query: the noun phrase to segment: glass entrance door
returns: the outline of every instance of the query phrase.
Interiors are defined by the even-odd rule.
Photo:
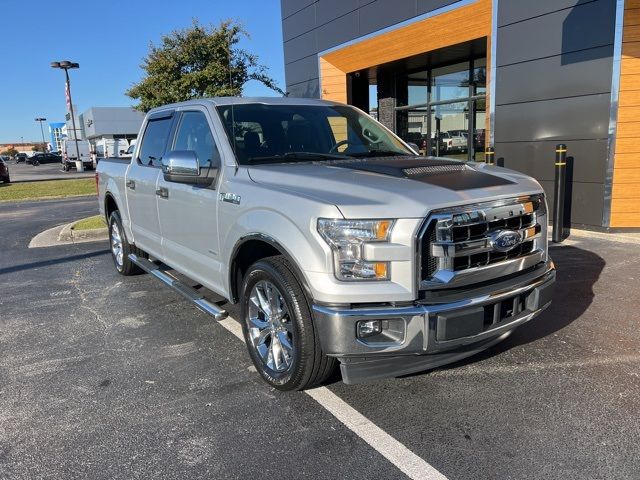
[[[403,139],[419,146],[420,154],[479,161],[484,161],[485,129],[486,60],[482,58],[441,67],[410,72],[407,75],[408,105],[395,108],[398,114],[407,116],[405,132],[398,132]]]

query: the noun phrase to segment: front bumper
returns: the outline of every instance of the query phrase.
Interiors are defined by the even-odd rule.
[[[551,303],[556,273],[553,262],[549,261],[532,272],[502,284],[493,291],[481,291],[463,298],[457,293],[451,300],[416,304],[404,307],[344,308],[313,305],[315,322],[324,353],[340,359],[342,376],[345,383],[357,383],[370,380],[414,373],[457,361],[486,349],[504,338],[515,328],[534,318]],[[367,338],[357,338],[355,325],[362,320],[381,320],[383,328],[382,334]]]

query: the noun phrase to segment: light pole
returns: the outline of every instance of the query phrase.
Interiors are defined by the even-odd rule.
[[[68,71],[70,69],[79,68],[79,64],[66,60],[62,61],[51,62],[51,67],[56,68],[63,69],[65,73],[67,90],[69,102],[69,107],[71,115],[75,142],[77,159],[76,164],[78,173],[84,171],[82,161],[80,157],[80,152],[78,144],[77,133],[71,95],[70,81]]]
[[[35,121],[40,123],[41,133],[42,137],[42,141],[43,153],[44,153],[46,149],[46,145],[43,128],[42,123],[43,122],[47,120],[46,118],[38,117],[39,118],[35,118]]]

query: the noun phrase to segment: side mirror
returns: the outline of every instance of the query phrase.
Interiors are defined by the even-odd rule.
[[[168,152],[162,159],[162,170],[164,175],[164,179],[169,182],[182,183],[198,185],[209,185],[213,182],[216,172],[209,168],[200,168],[197,156],[194,151],[181,150]]]

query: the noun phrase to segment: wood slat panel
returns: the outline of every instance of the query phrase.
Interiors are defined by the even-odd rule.
[[[480,0],[473,4],[387,32],[327,54],[323,58],[344,72],[351,72],[375,65],[389,62],[455,44],[484,37],[489,37],[491,30],[491,12],[492,4],[491,0]]]
[[[623,184],[633,184],[640,185],[640,169],[636,168],[614,168],[614,185],[619,186]]]
[[[640,223],[640,213],[616,213],[611,215],[611,220],[610,227],[614,228],[637,227]]]
[[[630,25],[640,25],[640,5],[636,6],[627,5],[627,2],[631,4],[636,2],[631,2],[628,0],[625,1],[624,24],[625,28]]]
[[[320,78],[321,98],[334,101],[345,103],[347,102],[347,93],[346,74],[325,59],[320,57]]]
[[[624,29],[623,36],[623,42],[635,42],[640,41],[640,25],[630,25]]]
[[[638,122],[631,122],[619,123],[616,134],[619,139],[624,138],[634,138],[639,140],[638,143],[640,143],[640,119],[638,119]],[[638,151],[636,148],[634,152]],[[628,152],[622,152],[625,153],[630,153]]]
[[[627,107],[619,109],[618,114],[618,122],[636,122],[640,121],[640,106],[628,106]]]
[[[616,152],[623,154],[640,153],[640,138],[636,137],[625,137],[621,138],[618,138],[616,142]],[[624,124],[619,124],[619,129],[622,125]]]
[[[614,167],[615,169],[636,168],[640,169],[640,153],[621,153],[616,151]]]
[[[624,75],[636,75],[640,74],[640,57],[624,56],[621,62],[621,73]]]
[[[640,0],[625,0],[625,10],[640,8]],[[625,16],[627,14],[626,10],[625,12]]]
[[[622,183],[613,185],[612,194],[612,207],[618,203],[616,202],[624,202],[628,200],[636,200],[640,199],[640,183],[626,184]],[[640,202],[637,203],[640,205]]]
[[[615,204],[618,207],[614,209],[612,204],[612,213],[618,214],[622,214],[626,213],[635,214],[636,216],[640,214],[640,202],[638,198],[634,199],[617,200]]]
[[[620,92],[627,91],[631,91],[640,90],[640,74],[625,74],[621,75],[620,84]]]
[[[640,105],[640,90],[628,90],[626,91],[621,91],[619,97],[619,108],[623,108],[627,106],[636,106]]]
[[[626,42],[623,42],[622,51],[622,58],[637,58],[640,53],[640,42],[636,41],[630,41]]]

